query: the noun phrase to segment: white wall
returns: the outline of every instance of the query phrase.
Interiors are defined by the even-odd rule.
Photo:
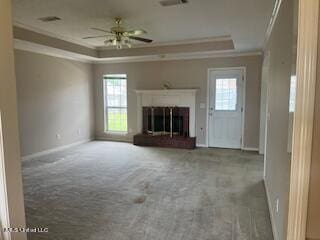
[[[137,97],[134,89],[146,90],[155,89],[162,89],[164,82],[170,82],[173,88],[195,88],[199,89],[196,95],[196,135],[198,144],[206,144],[206,127],[207,113],[206,109],[200,108],[200,103],[207,103],[207,88],[208,68],[246,67],[246,99],[244,137],[244,147],[249,148],[258,149],[259,145],[260,104],[261,74],[262,56],[243,56],[241,57],[212,58],[204,59],[182,60],[127,63],[107,64],[95,64],[94,68],[95,76],[96,114],[96,136],[99,138],[110,138],[115,136],[109,136],[104,133],[104,116],[102,79],[104,74],[126,73],[128,77],[128,127],[131,131],[129,135],[124,137],[116,137],[119,139],[130,141],[133,134],[138,133],[137,128]]]
[[[24,51],[15,50],[15,67],[17,79],[17,86],[18,100],[21,153],[24,156],[67,145],[91,139],[94,135],[93,73],[91,64],[78,62]],[[59,134],[60,138],[56,136]]]
[[[293,1],[289,0],[284,0],[282,4],[271,35],[266,51],[270,51],[268,87],[267,108],[267,133],[265,156],[266,165],[265,174],[266,172],[265,180],[270,208],[271,215],[275,236],[275,240],[286,240],[287,227],[290,175],[290,155],[287,151],[288,139],[289,111],[289,98],[290,86],[291,68],[293,60],[292,48],[293,38]]]

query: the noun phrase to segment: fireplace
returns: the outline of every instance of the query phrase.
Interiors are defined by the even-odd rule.
[[[185,107],[143,107],[143,133],[148,134],[153,136],[164,135],[170,135],[170,137],[177,136],[182,136],[189,137],[189,108]]]
[[[195,137],[189,137],[189,107],[156,107],[152,106],[150,107],[143,107],[142,112],[142,134],[138,134],[134,136],[134,145],[151,146],[173,147],[182,148],[195,148]]]

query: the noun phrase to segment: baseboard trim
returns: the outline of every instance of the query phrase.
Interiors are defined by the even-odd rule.
[[[198,144],[197,142],[196,147],[203,148],[207,148],[209,147],[205,144]]]
[[[306,238],[306,240],[320,240],[320,238]]]
[[[98,137],[96,138],[95,139],[95,140],[100,141],[105,141],[118,142],[133,143],[133,140],[123,138],[119,138],[105,137]]]
[[[241,150],[246,151],[250,151],[259,152],[259,149],[257,148],[256,148],[245,147],[241,148]],[[203,148],[208,148],[209,146],[205,144],[198,144],[197,142],[196,147]]]
[[[49,154],[61,151],[72,147],[86,143],[95,140],[93,139],[88,139],[86,140],[80,141],[70,144],[54,148],[43,151],[28,155],[24,156],[21,157],[22,161],[24,161],[29,160],[34,158],[43,156]]]
[[[96,137],[95,140],[101,141],[105,141],[122,142],[133,143],[133,141],[129,139],[125,138],[117,137]],[[257,152],[260,150],[257,148],[247,148],[245,147],[240,150],[247,151],[252,151]],[[208,145],[204,144],[198,144],[197,142],[196,147],[201,148],[208,148]]]
[[[275,219],[272,209],[271,199],[269,193],[266,181],[265,182],[265,178],[263,181],[264,185],[267,198],[268,207],[269,211],[270,218],[272,229],[274,240],[279,240],[278,232],[277,231]]]
[[[240,150],[246,151],[250,151],[259,152],[259,149],[257,148],[244,147]]]

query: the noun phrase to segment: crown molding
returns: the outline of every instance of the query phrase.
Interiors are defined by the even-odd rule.
[[[59,49],[34,43],[18,39],[14,39],[14,49],[19,50],[21,50],[29,52],[36,53],[49,56],[66,59],[80,62],[89,63],[93,63],[95,59],[94,57],[91,57],[71,52]]]
[[[262,50],[249,51],[241,52],[237,52],[233,50],[227,50],[223,51],[214,51],[191,53],[170,54],[160,55],[139,56],[135,57],[120,57],[105,59],[99,59],[95,61],[94,60],[94,64],[108,64],[119,63],[140,62],[144,62],[163,61],[186,60],[198,59],[217,58],[243,57],[254,56],[262,56],[263,54]]]
[[[97,64],[111,64],[116,63],[139,62],[166,61],[183,60],[201,59],[212,58],[224,58],[237,57],[260,56],[263,54],[262,50],[258,50],[241,52],[237,52],[233,50],[200,52],[192,53],[167,54],[163,55],[153,55],[143,56],[127,57],[105,58],[101,58],[91,57],[55,48],[34,43],[18,39],[14,39],[14,49],[21,50],[50,56],[72,60],[81,62]]]
[[[43,33],[35,32],[15,25],[14,30],[15,41],[14,42],[16,49],[62,58],[78,61],[92,63],[110,63],[133,62],[161,61],[180,60],[211,58],[236,57],[244,56],[261,55],[262,53],[261,49],[241,52],[235,50],[233,42],[230,36],[206,39],[194,40],[188,44],[184,44],[156,46],[136,49],[125,49],[119,52],[112,50],[98,50],[89,48],[54,37],[48,36]]]
[[[265,36],[264,45],[264,49],[265,49],[267,45],[273,29],[275,23],[283,0],[276,0],[275,3],[271,17],[269,23]]]
[[[47,31],[34,27],[32,27],[28,25],[26,25],[17,21],[14,21],[13,23],[13,27],[14,26],[28,30],[33,32],[51,37],[65,41],[79,45],[92,49],[96,50],[97,49],[96,47],[89,44],[87,44],[82,41],[67,37],[57,34]]]
[[[78,59],[81,61],[95,61],[100,62],[137,61],[164,60],[198,58],[204,58],[209,52],[211,58],[212,52],[219,53],[225,51],[234,51],[234,44],[230,36],[226,36],[194,40],[190,41],[177,42],[173,45],[162,44],[157,46],[142,47],[130,49],[116,50],[100,50],[87,47],[55,37],[49,36],[46,32],[40,31],[35,32],[27,28],[23,28],[21,24],[17,24],[13,29],[15,39],[23,41],[16,41],[16,48],[28,51],[32,51],[53,56],[63,57],[70,58],[74,60]]]
[[[98,57],[102,59],[107,58],[129,57],[150,56],[155,55],[164,56],[168,56],[172,54],[188,54],[192,53],[214,51],[214,52],[235,50],[233,40],[228,40],[226,41],[222,41],[208,42],[188,44],[173,45],[153,47],[139,48],[128,48],[120,50],[120,51],[115,49],[109,50],[102,50],[98,52]]]
[[[171,46],[181,45],[192,44],[202,43],[213,42],[232,41],[232,39],[230,35],[225,35],[227,36],[222,36],[206,38],[192,39],[177,41],[157,42],[155,42],[147,44],[136,44],[131,47],[131,48],[135,49],[136,48],[145,48],[152,47]],[[113,50],[114,48],[115,47],[100,46],[102,47],[97,47],[97,50]]]
[[[68,52],[86,56],[91,57],[98,57],[98,53],[97,50],[73,43],[60,39],[43,34],[31,31],[27,29],[16,26],[14,26],[13,29],[13,33],[14,39],[17,39],[37,44],[41,47],[42,46],[50,47]]]

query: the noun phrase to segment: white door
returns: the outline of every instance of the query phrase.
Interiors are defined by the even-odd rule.
[[[213,70],[209,71],[209,114],[208,119],[209,135],[209,147],[241,149],[242,133],[242,123],[243,101],[243,89],[244,85],[243,70],[233,70]]]

